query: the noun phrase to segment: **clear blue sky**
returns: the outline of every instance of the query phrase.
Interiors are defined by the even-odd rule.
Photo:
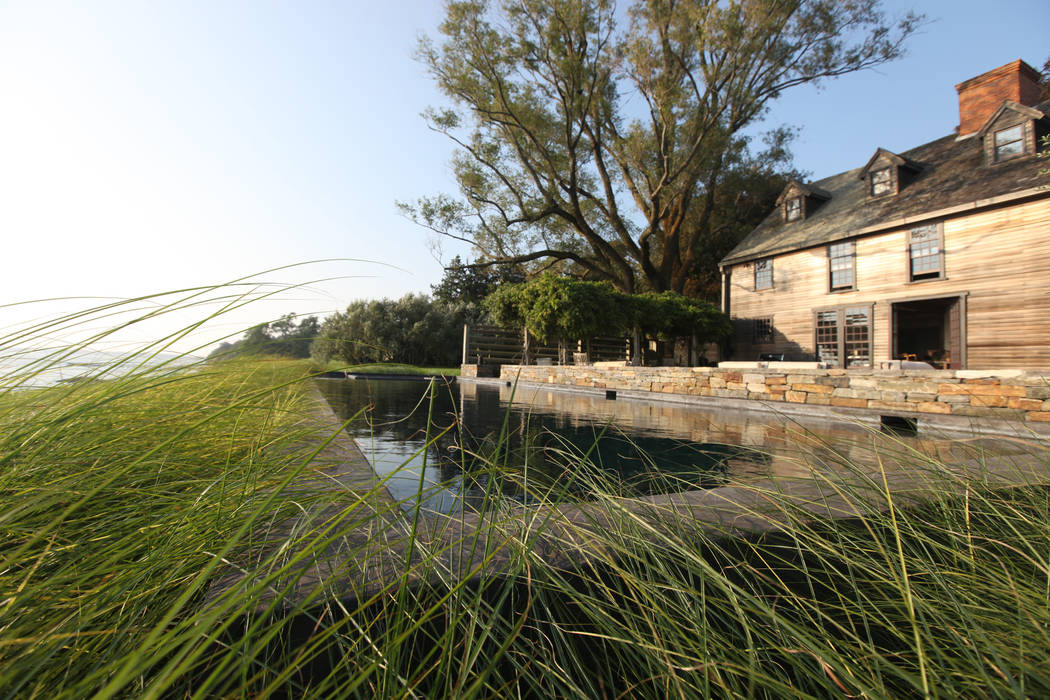
[[[334,276],[347,276],[230,315],[222,328],[237,329],[290,311],[328,313],[355,299],[427,292],[443,271],[428,245],[429,233],[398,216],[394,201],[455,189],[447,167],[452,145],[426,128],[419,112],[441,101],[412,55],[419,33],[434,34],[441,15],[441,2],[242,2],[238,1],[0,2],[0,261],[0,304],[53,296],[127,296],[227,280],[281,265],[325,258],[358,258],[369,262],[324,263],[265,276],[268,280],[297,282]],[[1050,50],[1047,30],[1048,0],[907,3],[887,2],[891,14],[913,6],[932,20],[910,43],[908,56],[895,64],[783,96],[768,121],[804,127],[794,149],[797,166],[818,178],[863,164],[878,145],[898,152],[951,132],[958,119],[954,84],[1019,57],[1040,68]],[[57,307],[0,309],[0,328]],[[444,259],[464,249],[445,246]]]

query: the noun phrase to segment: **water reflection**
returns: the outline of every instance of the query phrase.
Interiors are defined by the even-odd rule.
[[[833,470],[844,464],[884,463],[873,446],[878,434],[858,426],[799,421],[775,414],[750,411],[713,411],[673,403],[607,399],[596,395],[464,382],[429,386],[422,382],[379,380],[322,381],[322,389],[336,412],[344,420],[361,413],[347,428],[395,497],[410,505],[419,499],[423,508],[449,513],[476,504],[496,490],[504,497],[527,503],[555,490],[583,501],[594,488],[629,495],[682,491],[778,476],[810,476],[814,470]],[[973,457],[973,442],[895,437],[892,443],[902,451],[951,463]]]

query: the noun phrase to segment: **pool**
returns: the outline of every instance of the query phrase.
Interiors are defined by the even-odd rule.
[[[494,495],[523,503],[536,502],[555,496],[557,500],[588,500],[596,490],[628,497],[699,489],[782,476],[810,476],[814,469],[835,468],[835,464],[870,462],[878,435],[865,427],[819,421],[806,422],[769,412],[707,409],[659,401],[617,400],[598,395],[491,384],[358,379],[320,381],[322,392],[338,416],[345,420],[361,412],[347,429],[393,495],[406,506],[447,513],[474,507]],[[973,441],[894,436],[891,443],[901,450],[954,461],[972,456]]]

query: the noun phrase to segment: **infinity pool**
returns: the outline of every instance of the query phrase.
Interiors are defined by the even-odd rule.
[[[833,468],[837,464],[871,462],[876,441],[888,443],[897,451],[947,460],[972,459],[976,441],[880,436],[865,427],[816,421],[805,423],[774,413],[735,410],[715,411],[675,403],[609,399],[588,394],[464,382],[437,382],[357,379],[320,381],[321,390],[342,420],[361,413],[347,428],[395,498],[410,508],[418,502],[424,509],[450,513],[496,495],[526,503],[556,492],[561,499],[586,500],[594,489],[630,496],[682,491],[781,476],[809,476],[814,469]]]

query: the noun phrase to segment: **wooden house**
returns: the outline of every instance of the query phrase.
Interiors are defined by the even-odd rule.
[[[1040,102],[1039,72],[1019,60],[957,85],[961,122],[955,133],[899,154],[878,147],[866,164],[812,183],[790,182],[780,197],[776,209],[722,261],[722,308],[734,319],[736,330],[730,357],[736,360],[757,360],[766,355],[791,360],[820,360],[832,367],[869,367],[889,359],[918,359],[946,369],[1050,368],[1050,193],[1049,160],[1037,157],[1041,137],[1050,133],[1050,101]]]

